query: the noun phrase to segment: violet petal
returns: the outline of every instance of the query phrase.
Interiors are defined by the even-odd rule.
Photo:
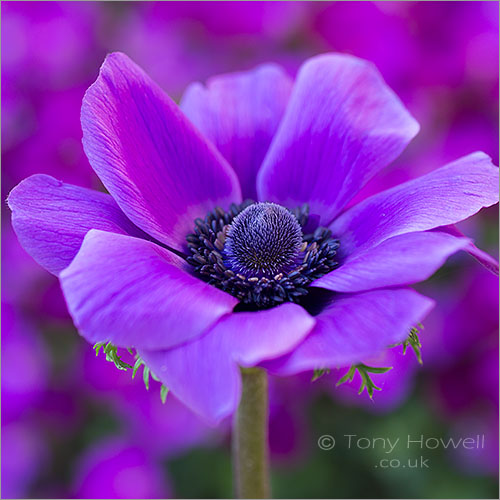
[[[168,348],[198,336],[236,305],[237,299],[195,278],[181,268],[187,265],[181,258],[152,242],[127,236],[91,230],[86,236],[78,253],[72,263],[60,273],[61,284],[70,313],[81,334],[90,342],[110,341],[119,347],[138,347],[152,349]]]
[[[241,202],[241,194],[237,176],[217,150],[194,127],[170,98],[136,65],[125,54],[113,53],[106,58],[96,82],[87,90],[83,101],[81,117],[84,149],[93,168],[125,214],[139,227],[160,241],[180,251],[184,246],[186,235],[192,231],[194,218],[204,216],[218,204],[227,209],[231,202]]]

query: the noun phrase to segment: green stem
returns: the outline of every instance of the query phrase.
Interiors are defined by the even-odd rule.
[[[238,498],[270,498],[269,473],[268,430],[268,383],[266,371],[256,368],[241,368],[242,380],[242,395],[238,410],[235,416],[233,430],[233,444],[234,474],[236,486],[236,491]]]

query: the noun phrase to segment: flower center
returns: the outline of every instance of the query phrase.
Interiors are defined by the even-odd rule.
[[[290,211],[279,205],[272,203],[256,203],[246,208],[234,218],[228,229],[224,248],[225,260],[227,267],[248,277],[272,277],[281,272],[286,272],[298,264],[297,260],[303,244],[302,240],[303,236],[301,227],[296,218]]]
[[[308,219],[308,205],[291,210],[276,204],[265,202],[258,203],[248,200],[239,205],[232,204],[227,212],[218,207],[207,215],[204,220],[196,218],[194,232],[186,237],[191,254],[186,258],[203,280],[237,297],[245,307],[260,309],[270,308],[284,302],[300,302],[308,292],[308,286],[317,279],[339,266],[335,258],[340,241],[333,238],[330,230],[319,226],[311,233],[304,234]]]

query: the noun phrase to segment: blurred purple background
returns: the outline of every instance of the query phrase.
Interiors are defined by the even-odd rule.
[[[304,58],[327,51],[346,52],[373,61],[421,125],[421,132],[401,157],[358,195],[365,196],[431,170],[470,152],[483,149],[498,165],[498,74],[498,2],[6,2],[2,3],[2,200],[19,181],[33,173],[47,173],[72,184],[100,187],[83,153],[79,117],[82,95],[95,78],[106,53],[120,50],[136,61],[176,100],[190,82],[272,61],[282,65],[293,75]],[[2,497],[7,498],[157,498],[180,495],[175,489],[183,470],[177,459],[194,449],[221,449],[228,455],[228,425],[210,430],[170,395],[166,406],[161,404],[157,383],[146,393],[144,386],[100,357],[75,333],[56,279],[37,266],[19,246],[10,226],[10,213],[2,206]],[[314,447],[316,438],[305,408],[326,394],[342,407],[359,407],[368,420],[372,413],[389,415],[411,398],[443,424],[448,435],[485,433],[488,447],[479,453],[449,453],[450,467],[473,475],[492,476],[498,473],[498,280],[470,257],[459,254],[420,289],[439,303],[427,320],[422,335],[424,366],[420,367],[411,351],[404,358],[395,348],[375,362],[395,369],[373,379],[385,389],[371,401],[365,395],[357,397],[357,383],[334,388],[341,373],[334,373],[311,385],[310,375],[272,381],[270,435],[273,460],[279,470],[308,461],[308,448]],[[460,226],[481,248],[498,258],[498,212],[495,206]]]

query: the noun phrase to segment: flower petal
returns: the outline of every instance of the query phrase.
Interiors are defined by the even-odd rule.
[[[50,272],[56,275],[71,263],[78,251],[85,235],[91,229],[99,229],[105,231],[136,236],[146,236],[138,228],[133,225],[121,211],[112,197],[104,193],[63,183],[50,176],[39,174],[27,178],[12,190],[8,198],[8,204],[12,211],[12,223],[17,236],[22,246],[34,259],[39,264]]]
[[[235,410],[240,396],[240,376],[237,366],[254,366],[261,361],[275,358],[288,352],[304,339],[316,322],[302,307],[295,304],[288,303],[265,311],[233,313],[223,317],[213,328],[200,338],[172,349],[161,351],[140,351],[139,354],[151,370],[181,401],[210,422],[215,423]]]
[[[392,286],[412,284],[429,278],[438,268],[442,266],[448,257],[459,250],[467,247],[471,241],[466,238],[458,238],[449,234],[437,232],[417,232],[397,236],[384,241],[375,247],[352,255],[337,269],[315,281],[311,285],[341,292],[356,292]]]
[[[83,101],[81,117],[82,121],[84,149],[92,166],[110,193],[127,216],[139,227],[162,242],[177,249],[183,249],[186,234],[192,231],[194,218],[204,216],[217,205],[227,208],[231,202],[240,202],[241,196],[237,176],[216,149],[203,138],[174,103],[147,75],[124,54],[115,53],[107,56],[96,81],[87,91]]]
[[[182,99],[180,106],[187,116],[207,138],[212,141],[238,174],[244,198],[257,199],[255,183],[256,175],[284,112],[291,91],[292,81],[281,67],[273,64],[266,64],[251,71],[218,76],[210,79],[205,87],[198,83],[189,86]]]
[[[178,399],[210,424],[215,425],[225,417],[233,413],[239,402],[241,391],[241,379],[239,369],[227,350],[228,346],[223,336],[208,333],[201,338],[172,349],[158,351],[144,350],[139,350],[138,353],[150,369],[169,389]]]
[[[468,244],[464,250],[475,259],[484,267],[489,271],[499,277],[499,263],[497,259],[486,252],[482,250],[475,245],[473,241],[469,240]],[[464,234],[454,225],[450,225],[437,228],[436,231],[440,231],[460,237],[464,237]]]
[[[433,305],[433,301],[409,289],[385,289],[350,295],[336,295],[329,306],[316,317],[316,326],[303,342],[291,353],[276,360],[264,364],[272,373],[287,375],[319,368],[329,368],[348,365],[377,354],[390,345],[402,341],[408,336],[409,330],[429,312]]]
[[[260,199],[278,202],[290,207],[310,203],[311,213],[320,215],[322,225],[328,224],[372,176],[395,159],[418,132],[419,127],[395,94],[389,89],[373,65],[351,56],[336,54],[324,54],[308,60],[299,71],[286,112],[258,175],[257,188]]]
[[[80,250],[72,262],[60,275],[61,285],[72,317],[81,334],[90,342],[110,341],[120,347],[139,347],[151,349],[159,349],[171,347],[198,336],[236,305],[237,299],[193,277],[181,268],[186,265],[181,258],[154,243],[127,236],[92,230],[86,235]]]
[[[295,304],[287,303],[265,311],[235,313],[221,319],[212,329],[212,334],[218,335],[225,339],[232,357],[238,364],[248,367],[253,366],[262,361],[280,356],[288,352],[304,339],[314,326],[315,322],[314,318],[307,313],[305,309]]]
[[[339,252],[342,257],[374,246],[391,237],[411,232],[423,231],[454,223],[469,217],[484,207],[490,206],[498,202],[498,168],[491,164],[491,160],[487,155],[478,152],[467,156],[425,175],[370,197],[348,210],[331,224],[332,233],[341,240]]]
[[[474,258],[484,267],[489,271],[497,276],[500,274],[499,263],[497,259],[490,255],[486,252],[477,247],[471,240],[465,249],[465,251]]]

